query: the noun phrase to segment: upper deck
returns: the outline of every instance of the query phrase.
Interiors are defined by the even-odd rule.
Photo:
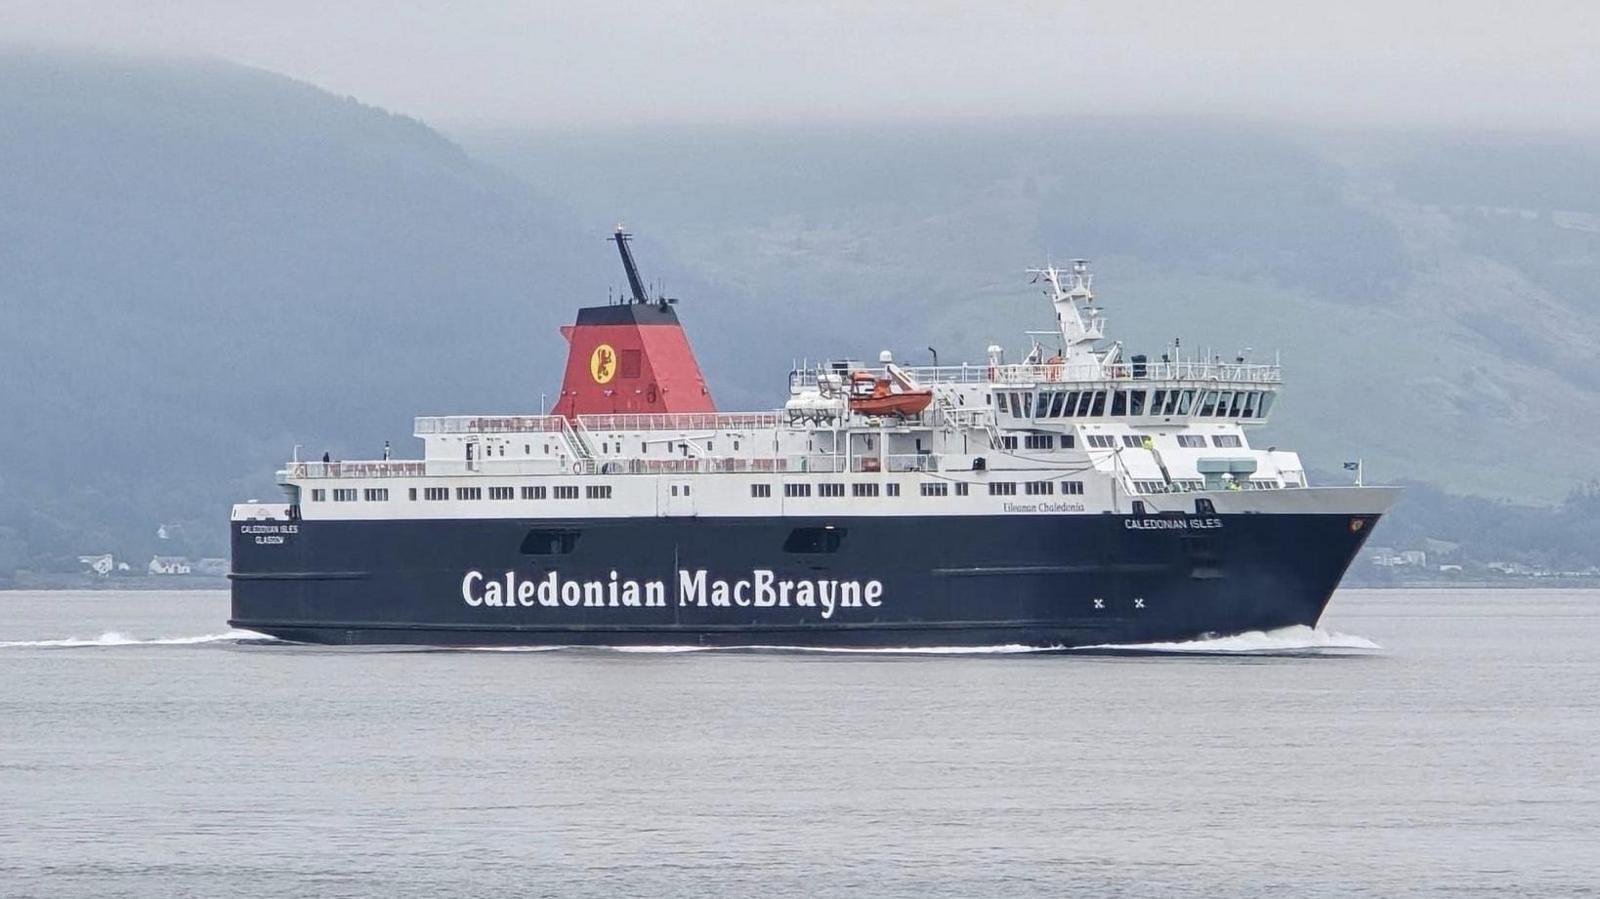
[[[1256,489],[1306,486],[1303,469],[1293,452],[1251,449],[1243,429],[1265,423],[1283,379],[1280,364],[1247,361],[1247,350],[1230,362],[1212,354],[1188,356],[1176,340],[1156,358],[1123,354],[1121,343],[1102,344],[1105,320],[1094,302],[1086,267],[1078,262],[1069,274],[1053,268],[1040,271],[1058,315],[1060,344],[1046,350],[1054,333],[1032,333],[1032,347],[1021,362],[1006,362],[1000,346],[990,346],[986,363],[899,367],[886,350],[875,367],[842,361],[790,372],[787,403],[779,410],[737,413],[706,411],[624,412],[628,390],[604,391],[579,414],[478,414],[417,417],[413,433],[425,443],[421,461],[294,461],[279,476],[286,484],[331,479],[351,486],[334,488],[336,502],[388,494],[383,481],[406,478],[405,496],[425,502],[479,490],[458,479],[487,477],[489,500],[544,492],[547,478],[578,479],[599,495],[639,478],[592,480],[613,475],[744,475],[755,499],[771,493],[773,476],[797,478],[780,486],[800,492],[812,476],[861,475],[849,488],[872,496],[879,478],[886,498],[914,488],[920,495],[945,496],[943,484],[983,484],[993,474],[1002,489],[1013,472],[1041,495],[1054,495],[1053,482],[1115,483],[1128,496],[1219,488]],[[622,364],[589,372],[602,385],[631,378],[632,366]],[[818,489],[845,490],[825,476]],[[596,411],[615,401],[619,412]]]

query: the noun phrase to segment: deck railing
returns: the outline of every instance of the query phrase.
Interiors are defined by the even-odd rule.
[[[586,430],[608,432],[658,430],[698,431],[711,430],[762,429],[778,427],[781,415],[777,412],[756,412],[752,413],[656,413],[634,414],[598,414],[578,416],[578,421]]]
[[[479,415],[427,416],[414,418],[414,434],[419,437],[440,434],[511,433],[560,432],[568,426],[563,416],[548,415],[484,414]]]
[[[420,461],[376,460],[372,461],[306,462],[290,462],[285,469],[290,477],[315,479],[328,478],[377,478],[422,477],[427,475],[425,462]]]
[[[1250,363],[1213,361],[1139,362],[1122,361],[1111,365],[1096,362],[1056,363],[1013,363],[994,365],[921,366],[904,368],[916,381],[926,384],[943,383],[1004,384],[1130,382],[1157,381],[1222,382],[1261,384],[1277,384],[1282,382],[1281,366],[1274,363]],[[799,370],[791,373],[791,388],[816,387],[820,381],[816,370]],[[828,371],[830,385],[838,388],[844,383],[839,373]]]
[[[1172,362],[1150,361],[1136,363],[1124,360],[1110,365],[1095,362],[1061,363],[1014,363],[991,366],[977,365],[915,367],[907,369],[913,378],[924,383],[1002,383],[1011,384],[1064,382],[1143,381],[1208,381],[1273,384],[1281,383],[1281,366],[1274,363],[1183,361]]]

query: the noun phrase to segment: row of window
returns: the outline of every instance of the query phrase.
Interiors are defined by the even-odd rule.
[[[1082,481],[1041,481],[1024,482],[1024,492],[1028,495],[1082,495],[1084,491]],[[951,495],[966,496],[970,494],[970,483],[934,481],[919,484],[920,495],[926,497],[943,497]],[[989,495],[1013,496],[1017,494],[1018,482],[993,481],[988,483]],[[876,497],[880,495],[878,483],[867,482],[851,484],[851,494],[856,497]],[[791,498],[811,497],[813,485],[802,483],[784,484],[784,496]],[[824,483],[815,485],[819,497],[844,497],[844,485],[840,483]],[[757,498],[771,498],[771,487],[766,484],[751,484],[751,496]],[[882,484],[884,496],[901,496],[899,483]]]
[[[538,485],[521,487],[520,495],[523,500],[543,500],[549,496],[555,499],[578,499],[580,488],[576,485],[561,485],[550,487]],[[613,497],[613,487],[609,485],[588,485],[583,488],[585,498],[593,500],[607,500]],[[448,501],[452,495],[449,487],[427,487],[422,489],[422,500],[427,501]],[[516,488],[508,486],[488,487],[488,498],[495,501],[512,500],[517,497]],[[474,501],[483,499],[483,487],[455,487],[455,499],[463,501]],[[389,490],[385,488],[367,488],[359,494],[367,502],[385,502],[389,500]],[[334,488],[332,492],[334,502],[355,502],[359,496],[355,488]],[[311,502],[326,502],[328,492],[322,488],[312,488]],[[408,494],[411,501],[418,500],[418,488],[410,488]]]
[[[1173,416],[1228,417],[1246,419],[1266,417],[1274,396],[1273,392],[1256,390],[1140,389],[1136,390],[1035,391],[996,391],[995,402],[998,410],[1016,417],[1037,419],[1114,416]]]
[[[1170,485],[1161,480],[1133,480],[1134,491],[1140,494],[1156,494],[1205,490],[1205,482],[1201,479],[1174,479]],[[1268,490],[1297,486],[1292,482],[1281,484],[1275,480],[1251,479],[1233,482],[1233,489],[1258,490]]]
[[[1121,445],[1131,448],[1151,448],[1153,441],[1149,436],[1133,434],[1125,434],[1120,436]],[[1096,448],[1116,448],[1118,440],[1117,435],[1091,434],[1086,437],[1089,446]],[[1221,448],[1235,448],[1243,446],[1241,436],[1234,434],[1219,434],[1212,436],[1212,445]],[[1203,448],[1207,445],[1205,436],[1196,434],[1181,434],[1176,436],[1180,447],[1191,448]]]
[[[1075,436],[1068,434],[1061,435],[1049,434],[1030,434],[1023,437],[1021,447],[1031,450],[1054,450],[1057,446],[1057,439],[1061,449],[1072,449],[1075,445]],[[1014,435],[1001,435],[994,445],[998,449],[1016,450],[1019,446],[1018,437]]]
[[[523,500],[564,499],[578,499],[579,487],[575,485],[522,486],[520,495]],[[1026,495],[1052,495],[1058,490],[1063,495],[1082,495],[1084,485],[1079,481],[1024,481]],[[858,498],[897,497],[901,495],[901,484],[895,483],[860,482],[851,484],[851,495]],[[920,484],[920,495],[927,497],[950,496],[952,483],[939,481]],[[815,485],[818,497],[841,498],[845,495],[845,484],[829,482]],[[606,500],[613,498],[612,485],[586,485],[583,489],[584,498]],[[811,497],[813,485],[806,483],[785,483],[784,496],[791,498]],[[451,495],[449,487],[426,487],[421,489],[423,501],[448,501]],[[456,487],[455,498],[461,501],[476,501],[483,499],[483,487]],[[989,495],[1017,495],[1017,482],[996,482],[988,483]],[[494,486],[487,489],[490,501],[511,500],[516,497],[515,487]],[[388,488],[366,488],[362,496],[368,502],[386,502],[389,498]],[[355,488],[334,488],[333,495],[334,502],[355,502],[359,496]],[[751,484],[750,493],[753,498],[771,498],[771,484]],[[313,503],[326,501],[326,490],[314,487],[310,492]],[[954,482],[954,493],[958,496],[969,496],[969,483]],[[409,488],[409,498],[414,502],[418,497],[418,488]],[[676,496],[678,488],[674,485],[673,490]]]

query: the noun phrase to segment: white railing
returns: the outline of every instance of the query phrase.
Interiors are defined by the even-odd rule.
[[[568,424],[563,416],[549,415],[484,414],[478,415],[431,416],[414,418],[414,434],[419,437],[440,434],[511,433],[555,432],[564,430]]]
[[[1282,381],[1281,366],[1277,364],[1191,361],[1135,363],[1123,361],[1112,364],[1102,364],[1097,362],[982,365],[919,367],[906,369],[917,381],[925,383],[997,383],[1012,384],[1100,382],[1105,381],[1178,381],[1276,384]]]
[[[289,477],[297,479],[422,477],[427,474],[426,463],[419,461],[372,460],[367,461],[311,462],[290,462],[285,469]]]
[[[780,423],[780,412],[758,412],[753,413],[666,413],[598,414],[577,416],[579,423],[588,430],[609,432],[662,430],[693,431],[743,429],[775,429]]]

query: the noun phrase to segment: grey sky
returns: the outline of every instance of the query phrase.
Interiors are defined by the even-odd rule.
[[[1129,0],[1078,3],[652,2],[579,3],[175,0],[154,3],[0,0],[0,35],[9,40],[218,56],[284,73],[391,109],[434,121],[580,126],[597,123],[952,116],[1029,113],[1227,113],[1347,123],[1591,128],[1600,122],[1600,2],[1573,0],[1294,3],[1246,0],[1219,5]]]

